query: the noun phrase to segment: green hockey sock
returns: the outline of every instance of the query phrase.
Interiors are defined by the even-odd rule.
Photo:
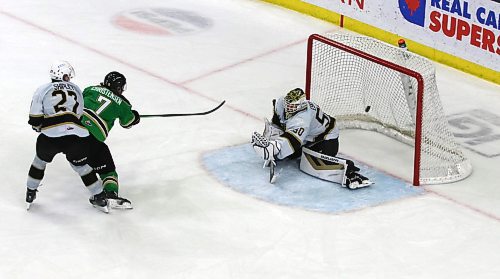
[[[115,171],[99,175],[102,180],[104,190],[109,192],[112,191],[118,193],[119,186],[118,185],[118,175]]]

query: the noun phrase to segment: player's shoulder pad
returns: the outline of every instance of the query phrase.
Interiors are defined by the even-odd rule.
[[[120,98],[130,106],[132,106],[130,102],[125,96],[116,94],[114,94]]]
[[[33,97],[36,98],[40,98],[40,100],[43,99],[43,98],[48,92],[53,90],[52,83],[46,83],[38,87],[34,93]]]
[[[81,92],[81,88],[76,84],[70,81],[68,81],[69,84],[73,86],[78,90]]]
[[[298,109],[295,114],[298,114],[305,111],[312,109],[312,106],[311,108],[310,104],[314,104],[313,103],[307,100],[304,101],[300,103],[300,107]]]
[[[90,85],[92,86],[88,86],[84,88],[84,91],[86,91],[94,89],[94,88],[98,86],[96,85]]]

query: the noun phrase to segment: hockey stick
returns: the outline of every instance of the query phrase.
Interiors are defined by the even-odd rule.
[[[270,170],[270,174],[269,181],[272,185],[275,182],[277,177],[275,173],[275,165],[274,160],[272,160],[269,162],[270,166],[269,164]]]
[[[204,115],[209,114],[217,110],[222,106],[224,105],[225,101],[224,99],[217,107],[216,107],[208,111],[193,113],[187,113],[169,114],[154,114],[144,115],[140,115],[141,118],[156,117],[170,117],[185,116],[189,116]]]

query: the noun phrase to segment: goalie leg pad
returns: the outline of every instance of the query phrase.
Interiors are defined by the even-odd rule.
[[[359,168],[355,167],[352,161],[337,157],[330,156],[313,151],[307,148],[303,148],[303,149],[300,165],[301,172],[302,171],[318,178],[340,184],[342,187],[346,187],[350,189],[355,189],[365,187],[373,184],[369,179],[359,174]]]
[[[345,175],[347,168],[347,164],[346,160],[339,158],[322,154],[311,150],[303,146],[302,150],[302,154],[300,164],[300,170],[308,174],[318,178],[340,184],[345,187],[346,179]]]

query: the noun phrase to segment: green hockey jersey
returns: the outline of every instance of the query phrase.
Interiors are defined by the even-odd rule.
[[[102,86],[91,86],[84,89],[83,93],[84,101],[84,112],[82,118],[82,122],[84,125],[94,137],[100,141],[105,141],[114,124],[115,120],[118,119],[121,126],[128,129],[136,123],[136,117],[133,112],[131,104],[124,96],[116,95],[110,90]]]

